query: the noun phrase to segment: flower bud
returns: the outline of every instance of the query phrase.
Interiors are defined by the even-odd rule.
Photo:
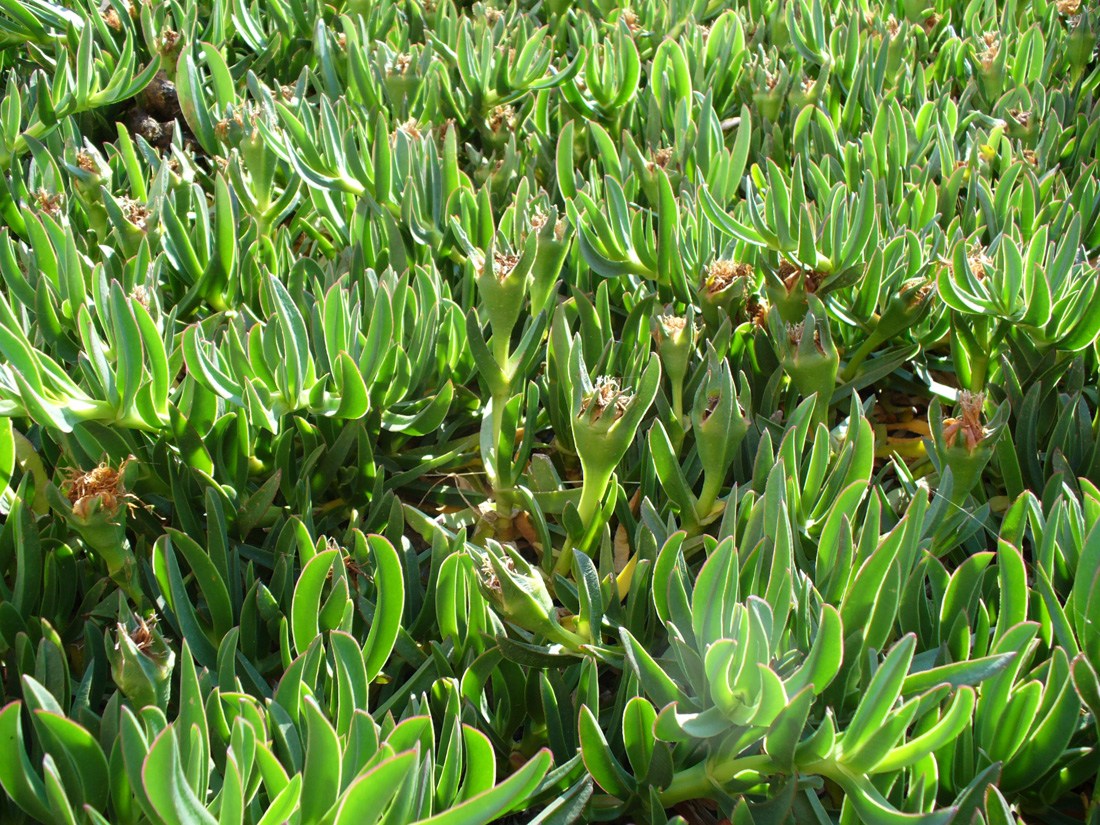
[[[781,62],[777,68],[773,68],[770,61],[765,60],[763,65],[754,66],[755,70],[750,73],[753,99],[758,109],[767,120],[775,122],[778,118],[786,98],[790,81],[789,72],[785,64]]]
[[[801,395],[807,397],[817,394],[815,420],[820,423],[826,423],[827,411],[835,388],[839,364],[839,354],[833,343],[824,307],[816,297],[809,295],[810,308],[804,320],[796,324],[784,323],[773,315],[769,319],[775,347],[782,366]]]
[[[766,270],[764,288],[770,302],[775,307],[784,323],[797,323],[803,319],[807,310],[809,296],[815,294],[824,276],[819,272],[804,269],[783,258],[776,270]]]
[[[873,333],[880,341],[886,341],[920,322],[928,312],[931,306],[934,289],[934,284],[927,279],[918,277],[906,280],[888,301]]]
[[[557,618],[556,610],[540,571],[536,569],[513,547],[487,539],[480,572],[481,591],[505,620],[517,626],[575,649],[585,641],[562,627]]]
[[[531,228],[536,237],[535,257],[531,269],[532,276],[531,293],[531,311],[533,315],[550,308],[556,285],[570,247],[570,240],[566,232],[566,220],[558,217],[557,207],[551,207],[545,212],[539,210],[534,212],[530,218]]]
[[[996,440],[1008,417],[1008,403],[1002,404],[988,425],[982,420],[986,398],[985,393],[973,393],[964,390],[960,393],[956,417],[943,418],[938,401],[934,401],[929,410],[929,421],[932,431],[937,467],[942,475],[945,467],[950,467],[953,481],[950,500],[960,506],[978,483],[983,470],[993,455]]]
[[[747,263],[739,263],[726,259],[717,259],[711,263],[704,275],[698,291],[699,302],[705,323],[710,330],[716,330],[726,318],[731,318],[747,301],[749,295],[756,284],[752,265]]]
[[[686,316],[678,316],[668,312],[655,318],[652,325],[657,350],[663,368],[669,379],[674,385],[682,383],[687,372],[688,366],[697,336],[694,320],[694,312],[690,307]]]
[[[1086,9],[1078,14],[1074,14],[1066,23],[1072,29],[1067,39],[1066,50],[1066,56],[1070,65],[1079,73],[1087,69],[1091,63],[1100,37],[1096,24],[1095,11]]]
[[[170,694],[175,655],[155,626],[155,621],[132,615],[125,620],[118,623],[114,635],[114,644],[110,644],[110,633],[106,647],[113,682],[137,710],[151,705],[166,711]]]
[[[703,466],[704,484],[698,503],[697,515],[705,523],[712,509],[725,478],[750,427],[750,420],[738,397],[732,374],[727,360],[719,357],[712,348],[708,352],[707,374],[696,396],[691,415],[692,425],[695,436],[698,456]],[[751,408],[751,396],[746,395],[745,402]]]

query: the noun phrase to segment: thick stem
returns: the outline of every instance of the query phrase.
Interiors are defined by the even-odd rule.
[[[709,772],[707,768],[707,761],[702,761],[683,771],[677,773],[668,787],[660,795],[661,802],[666,808],[688,800],[711,797],[719,786],[723,777],[732,778],[749,771],[758,772],[763,775],[778,772],[771,758],[766,753],[719,761]]]
[[[862,363],[882,342],[881,338],[876,328],[863,342],[853,354],[844,368],[840,376],[842,381],[846,382],[852,380],[855,376],[857,370]]]
[[[578,506],[578,513],[586,534],[593,520],[598,512],[605,492],[610,481],[613,471],[609,471],[605,474],[598,475],[591,472],[585,472],[582,484],[582,493],[580,502]],[[555,572],[564,575],[568,573],[571,567],[575,545],[572,540],[567,538],[555,567]]]
[[[503,453],[500,448],[503,424],[504,410],[508,400],[508,393],[506,392],[494,394],[492,398],[492,436],[494,440],[493,445],[496,451],[493,471],[494,475],[494,499],[498,518],[511,518],[513,485],[503,483],[503,479],[511,474],[511,450],[507,453]]]
[[[696,505],[696,517],[701,520],[706,517],[712,510],[720,492],[724,478],[715,474],[706,474],[704,480],[704,484]]]
[[[678,455],[683,443],[687,428],[685,424],[685,420],[683,401],[683,384],[682,380],[674,380],[672,383],[672,405],[673,413],[677,426],[676,431],[671,434],[673,445]]]

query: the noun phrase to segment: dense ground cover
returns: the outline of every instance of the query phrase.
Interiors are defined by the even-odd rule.
[[[451,0],[71,0],[0,0],[0,618],[0,820],[54,823],[338,823],[639,822],[828,823],[1100,821],[1100,419],[1097,412],[1100,216],[1097,14],[1081,0],[993,2],[810,0],[462,3]]]

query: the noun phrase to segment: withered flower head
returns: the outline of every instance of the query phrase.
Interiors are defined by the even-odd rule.
[[[778,277],[784,282],[788,289],[792,287],[795,279],[800,271],[800,269],[788,260],[784,259],[780,262],[777,273]]]
[[[494,269],[497,276],[500,281],[504,281],[512,272],[520,260],[519,255],[494,252]]]
[[[39,209],[52,217],[56,217],[60,213],[60,209],[63,198],[62,193],[49,193],[45,188],[40,188],[36,194],[36,204]]]
[[[753,273],[753,267],[747,263],[739,263],[726,259],[720,259],[710,263],[704,279],[704,288],[711,293],[717,293],[728,287],[737,279],[751,277]]]
[[[71,470],[68,478],[63,481],[62,488],[72,506],[74,514],[80,518],[87,518],[93,511],[92,506],[97,501],[105,513],[110,517],[115,515],[123,502],[132,508],[137,499],[125,489],[123,482],[123,472],[129,463],[135,460],[132,455],[121,462],[117,470],[104,461],[93,469],[86,472],[76,469]]]
[[[119,203],[127,220],[143,232],[147,232],[147,220],[149,216],[149,211],[144,203],[124,196],[119,199]]]
[[[145,285],[141,284],[137,284],[131,292],[130,296],[133,300],[142,305],[145,309],[149,309],[150,305],[150,297],[149,292]]]
[[[999,54],[1000,50],[1000,42],[998,33],[988,32],[983,35],[984,51],[980,54],[980,59],[983,65],[987,69],[991,69]]]
[[[746,309],[747,314],[753,325],[759,328],[765,328],[767,323],[768,309],[766,305],[756,296],[752,295],[749,299]]]
[[[121,20],[117,12],[114,8],[109,6],[101,14],[102,18],[107,26],[118,33],[122,30]]]
[[[796,324],[786,323],[786,329],[789,342],[793,347],[798,347],[801,343],[804,337],[805,331],[805,321]],[[813,332],[813,343],[820,354],[824,355],[825,351],[821,343],[820,336],[820,332],[815,328]]]
[[[984,438],[987,432],[982,421],[982,412],[986,398],[984,393],[973,393],[964,390],[960,393],[959,402],[959,416],[945,419],[943,432],[944,438],[948,445],[953,445],[959,432],[963,434],[968,451],[973,451]]]
[[[165,29],[159,36],[157,45],[159,53],[164,56],[172,56],[178,49],[181,36],[177,31],[170,29]]]
[[[669,337],[673,337],[684,330],[688,320],[682,316],[677,316],[670,314],[663,314],[659,319],[664,334]]]
[[[412,139],[417,140],[421,137],[421,132],[419,128],[419,125],[415,118],[410,118],[398,126],[398,130],[402,131]]]
[[[975,276],[979,281],[984,279],[987,274],[987,269],[993,265],[993,260],[985,254],[985,247],[979,243],[973,246],[969,251],[967,260],[970,267]]]
[[[514,131],[517,122],[514,109],[511,105],[504,105],[495,107],[490,114],[488,125],[491,131],[495,133],[499,132],[502,128],[506,128],[510,131]]]
[[[633,399],[633,394],[621,390],[618,379],[606,376],[601,376],[596,381],[593,391],[584,397],[581,404],[581,414],[587,412],[590,407],[594,407],[593,421],[598,420],[606,409],[613,407],[613,420],[616,420],[622,416]]]
[[[151,650],[155,642],[154,630],[157,622],[157,618],[154,614],[148,621],[142,616],[136,617],[136,627],[130,632],[122,623],[117,623],[118,633],[127,634],[138,650],[145,655],[152,658]]]
[[[1079,12],[1081,4],[1080,0],[1057,0],[1056,5],[1059,13],[1064,15],[1071,16],[1075,15]]]
[[[491,558],[487,555],[484,559],[480,568],[484,584],[487,589],[498,594],[501,592],[501,584],[498,576],[492,564]],[[504,568],[510,572],[516,572],[516,568],[512,559],[506,554],[502,554],[500,562]]]
[[[804,334],[805,322],[799,322],[795,324],[791,323],[786,323],[786,330],[789,342],[793,346],[797,346],[800,344]]]
[[[664,147],[659,149],[653,154],[652,159],[647,165],[649,171],[654,172],[658,167],[662,168],[666,168],[673,155],[673,149],[669,147]]]

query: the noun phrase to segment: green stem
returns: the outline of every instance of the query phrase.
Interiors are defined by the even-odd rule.
[[[510,518],[512,507],[512,486],[503,484],[503,479],[506,474],[510,476],[511,462],[511,452],[505,454],[500,451],[500,447],[503,424],[504,409],[508,400],[508,389],[492,395],[492,419],[491,428],[494,441],[493,445],[496,450],[494,472],[494,497],[498,518]]]
[[[670,784],[660,795],[661,802],[666,808],[688,800],[713,797],[716,788],[721,787],[721,777],[731,778],[749,771],[758,772],[765,775],[778,772],[771,758],[766,753],[719,761],[711,770],[707,770],[707,761],[702,761],[685,770],[675,774]]]
[[[851,381],[855,376],[857,370],[862,363],[882,342],[882,341],[877,329],[870,333],[870,334],[856,350],[842,371],[840,377],[843,382]]]
[[[674,417],[677,425],[677,430],[672,435],[673,444],[678,455],[682,446],[686,431],[683,401],[683,384],[682,380],[674,380],[672,383],[672,405]]]
[[[716,474],[705,475],[702,491],[696,501],[696,516],[700,520],[707,516],[713,508],[716,501],[721,490],[721,486],[724,479]]]
[[[613,471],[609,471],[604,474],[597,475],[591,472],[585,472],[582,487],[581,499],[578,508],[578,513],[586,535],[594,518],[598,512],[605,492],[610,481]],[[555,567],[555,572],[565,576],[571,568],[575,545],[572,540],[567,538]]]

